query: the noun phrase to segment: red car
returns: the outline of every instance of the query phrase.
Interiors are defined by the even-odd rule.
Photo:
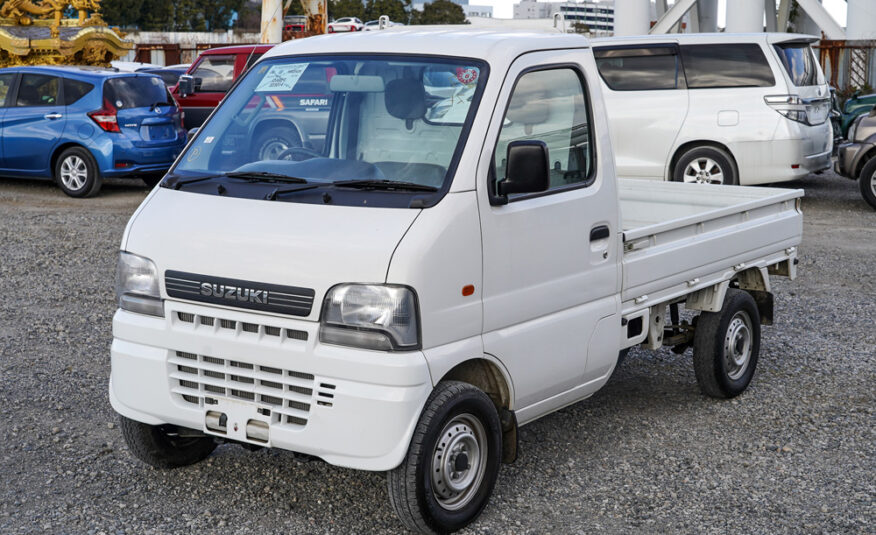
[[[176,85],[170,90],[184,112],[184,127],[189,129],[201,126],[212,111],[221,101],[236,79],[266,52],[274,46],[269,44],[259,45],[240,45],[216,48],[203,51]]]

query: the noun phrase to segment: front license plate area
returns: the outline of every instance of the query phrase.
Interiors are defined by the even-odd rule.
[[[205,406],[204,431],[210,434],[221,436],[234,440],[268,446],[270,445],[270,432],[271,410],[255,403],[229,398],[211,398],[212,403]]]

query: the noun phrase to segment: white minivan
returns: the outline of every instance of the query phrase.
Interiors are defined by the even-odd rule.
[[[618,177],[670,180],[688,182],[752,185],[792,180],[830,167],[833,139],[829,120],[830,94],[828,85],[810,46],[817,37],[784,33],[706,34],[644,36],[593,40],[593,46],[609,117]]]

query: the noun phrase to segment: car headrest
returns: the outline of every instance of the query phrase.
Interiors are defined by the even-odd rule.
[[[394,117],[408,121],[422,118],[426,111],[426,92],[422,82],[411,78],[401,78],[387,82],[385,88],[385,105],[388,113]]]

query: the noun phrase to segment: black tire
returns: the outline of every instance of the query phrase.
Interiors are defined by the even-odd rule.
[[[495,406],[485,393],[468,383],[454,381],[440,382],[430,396],[420,417],[405,458],[400,466],[389,472],[387,476],[388,492],[391,504],[404,525],[412,531],[426,534],[451,532],[461,529],[476,519],[484,509],[491,495],[497,477],[502,454],[502,433],[500,420]],[[471,478],[470,485],[454,496],[449,485],[442,478],[447,469],[455,470],[460,461],[470,467],[455,473],[460,484]],[[468,436],[477,438],[479,431],[484,440],[478,442],[486,445],[486,456],[481,455],[483,448],[475,451]],[[442,448],[457,450],[453,458],[442,460]],[[465,439],[468,447],[461,450],[456,449]],[[466,454],[462,460],[460,451]],[[448,443],[440,442],[443,437]],[[433,479],[433,467],[436,474]]]
[[[95,196],[101,188],[102,180],[98,167],[90,151],[82,147],[71,147],[66,149],[57,157],[54,168],[54,180],[62,191],[69,196],[79,198]]]
[[[130,451],[136,458],[153,467],[164,469],[176,468],[197,463],[210,455],[217,445],[211,437],[205,436],[198,436],[186,437],[179,434],[185,430],[171,425],[155,426],[142,423],[120,416],[121,431]]]
[[[759,355],[760,339],[760,319],[758,310],[754,300],[747,292],[736,289],[728,289],[720,312],[702,312],[699,316],[694,337],[693,359],[696,378],[701,390],[705,395],[717,398],[732,398],[742,393],[748,386],[754,374]]]
[[[256,136],[253,146],[253,156],[255,161],[277,159],[278,156],[290,148],[295,147],[301,147],[302,143],[294,127],[290,126],[286,127],[275,127],[269,128]]]
[[[723,150],[712,146],[700,146],[686,150],[678,159],[672,173],[672,180],[679,182],[708,183],[735,185],[739,183],[737,169],[730,154]],[[699,169],[699,173],[694,173],[694,168]],[[718,178],[716,172],[720,172],[720,182]]]
[[[876,157],[869,160],[864,166],[858,179],[860,189],[862,196],[865,200],[872,208],[876,209]]]
[[[151,191],[163,178],[163,175],[149,175],[145,176],[140,176],[141,179]]]

